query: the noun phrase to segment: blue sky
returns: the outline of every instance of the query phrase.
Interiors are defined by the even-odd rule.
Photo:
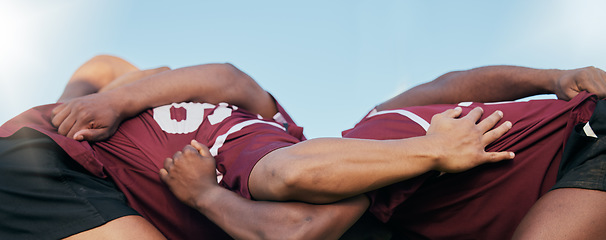
[[[415,85],[432,80],[445,72],[497,64],[519,65],[531,67],[568,69],[589,66],[606,68],[606,32],[602,31],[606,16],[606,2],[595,0],[561,1],[394,1],[322,1],[310,0],[298,3],[283,1],[182,1],[169,2],[128,0],[84,1],[70,0],[40,1],[26,0],[16,1],[0,0],[0,103],[2,107],[0,123],[31,107],[56,101],[73,70],[95,54],[111,54],[123,57],[141,68],[151,68],[165,65],[174,68],[213,62],[230,62],[249,74],[280,101],[310,137],[339,136],[340,131],[351,127],[375,105]]]

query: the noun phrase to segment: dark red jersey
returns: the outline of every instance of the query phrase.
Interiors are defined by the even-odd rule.
[[[170,239],[216,239],[229,238],[223,231],[198,212],[177,200],[160,179],[158,173],[166,158],[181,150],[194,139],[208,146],[212,154],[216,157],[219,184],[244,196],[248,196],[248,177],[253,166],[266,154],[278,148],[291,145],[304,139],[301,128],[297,126],[279,104],[279,113],[272,119],[264,119],[227,104],[178,103],[150,109],[123,123],[114,136],[105,141],[96,143],[78,142],[57,134],[49,122],[49,114],[54,105],[45,106],[32,109],[10,121],[1,128],[0,136],[7,136],[22,127],[32,127],[50,136],[73,158],[99,177],[110,176],[126,196],[129,204],[153,224]]]
[[[376,217],[392,226],[403,234],[412,238],[443,239],[509,239],[520,221],[533,204],[554,185],[564,144],[574,125],[589,119],[595,106],[595,98],[583,93],[569,102],[557,100],[534,100],[526,102],[492,103],[485,104],[475,103],[461,103],[465,114],[475,107],[480,105],[485,111],[484,117],[497,110],[504,111],[504,117],[499,124],[507,120],[513,122],[513,128],[502,137],[487,147],[487,151],[513,151],[517,154],[513,160],[483,165],[462,173],[441,175],[437,172],[429,172],[418,177],[383,188],[368,194],[372,200],[370,210]],[[393,139],[414,137],[424,135],[433,115],[455,107],[455,105],[435,105],[432,106],[413,107],[370,113],[353,128],[344,132],[344,138]]]
[[[270,151],[299,142],[303,138],[302,129],[297,127],[292,120],[281,122],[272,120],[260,119],[256,116],[226,104],[215,105],[194,103],[181,103],[156,108],[143,113],[137,117],[123,123],[115,135],[107,141],[98,143],[93,146],[100,159],[103,159],[106,171],[117,180],[119,186],[126,195],[130,205],[142,214],[165,234],[174,239],[197,239],[204,235],[213,240],[215,235],[208,235],[209,229],[216,229],[212,223],[196,211],[180,203],[159,179],[158,171],[163,165],[164,160],[179,151],[193,139],[208,146],[217,163],[219,184],[244,196],[248,196],[248,177],[256,162]],[[281,115],[289,119],[288,115],[281,109]],[[288,134],[287,127],[292,134]]]

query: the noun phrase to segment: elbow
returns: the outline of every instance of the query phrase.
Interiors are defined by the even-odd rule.
[[[238,77],[241,71],[234,66],[234,65],[228,63],[224,63],[222,64],[212,64],[214,74],[219,77],[216,78],[218,79],[222,79],[223,86],[225,86],[225,90],[226,90],[238,83],[239,78]]]
[[[240,80],[240,76],[242,73],[240,70],[231,64],[227,63],[214,63],[210,64],[205,64],[197,66],[190,67],[199,71],[195,73],[198,78],[204,77],[208,78],[205,83],[205,85],[212,84],[213,87],[218,90],[228,90],[239,84]]]
[[[233,65],[229,63],[224,63],[223,66],[224,72],[229,75],[231,85],[229,87],[239,92],[239,94],[254,94],[251,96],[256,96],[260,93],[258,91],[265,92],[257,83],[253,78]]]
[[[331,182],[332,176],[327,176],[323,169],[329,167],[322,161],[310,161],[313,157],[299,151],[290,147],[286,147],[273,151],[260,160],[254,168],[249,179],[249,188],[254,198],[258,200],[285,201],[302,201],[310,203],[327,203],[335,201],[334,195],[326,190],[323,186]]]
[[[249,186],[251,193],[256,200],[286,201],[293,200],[301,200],[296,198],[302,190],[302,183],[306,177],[304,166],[299,165],[296,155],[290,153],[288,148],[283,148],[274,151],[267,155],[258,162],[251,173],[249,181]]]
[[[318,187],[322,179],[316,175],[314,170],[309,168],[303,164],[298,164],[291,162],[286,166],[280,167],[279,169],[275,169],[274,173],[279,172],[274,180],[271,189],[272,194],[276,201],[302,201],[310,203],[322,204],[335,201],[330,194],[324,194]]]
[[[221,64],[217,64],[216,66],[217,70],[217,73],[223,76],[223,79],[226,79],[226,82],[231,85],[227,85],[230,87],[236,87],[243,84],[249,84],[252,79],[245,73],[230,63],[225,63]]]
[[[300,193],[305,192],[305,190],[302,186],[304,181],[306,177],[305,170],[298,168],[295,166],[290,166],[282,169],[283,175],[282,173],[280,180],[279,178],[279,183],[276,190],[280,192],[279,195],[282,201],[297,200],[304,200],[299,197]]]
[[[244,95],[257,94],[256,90],[257,91],[261,90],[264,91],[251,77],[233,65],[229,63],[224,63],[215,65],[216,74],[219,75],[222,80],[222,91],[229,91],[232,96],[240,96]]]
[[[454,79],[458,78],[466,73],[466,71],[450,71],[452,72],[448,72],[440,76],[433,81],[432,82],[436,83],[445,84]]]
[[[223,73],[230,74],[236,74],[242,71],[239,70],[239,69],[232,64],[230,63],[223,63],[221,64],[217,64],[217,66]]]
[[[266,200],[281,201],[285,201],[296,200],[296,193],[301,190],[299,187],[300,180],[301,182],[300,174],[297,169],[289,166],[276,166],[269,169],[269,171],[264,175],[270,176],[270,180],[265,184],[268,194],[261,197]]]

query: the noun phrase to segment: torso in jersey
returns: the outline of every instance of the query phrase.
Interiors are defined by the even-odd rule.
[[[111,138],[105,141],[92,143],[78,142],[57,134],[55,128],[50,125],[50,112],[57,105],[48,105],[31,109],[5,124],[0,130],[0,137],[8,136],[23,127],[33,128],[51,137],[74,159],[98,177],[111,177],[126,196],[129,204],[159,229],[168,239],[229,239],[229,236],[200,213],[178,201],[159,178],[158,172],[166,158],[181,150],[194,139],[208,146],[217,162],[219,184],[246,197],[250,197],[248,190],[248,176],[253,166],[266,154],[276,149],[294,144],[304,139],[301,128],[296,125],[282,107],[278,104],[279,113],[272,119],[265,119],[228,104],[177,103],[148,110],[135,117],[125,121]]]
[[[525,102],[493,103],[489,104],[471,103],[460,104],[464,109],[463,116],[476,106],[482,107],[486,116],[497,110],[504,111],[504,117],[499,124],[507,120],[513,122],[513,128],[502,137],[487,147],[487,151],[513,151],[517,154],[513,160],[483,165],[462,173],[441,175],[436,172],[430,172],[418,177],[383,188],[368,194],[372,200],[370,211],[381,220],[392,226],[402,234],[414,239],[509,239],[522,218],[539,197],[550,189],[554,184],[564,144],[574,125],[588,120],[595,106],[595,98],[583,93],[569,102],[554,100],[536,100]],[[433,115],[455,107],[455,105],[434,105],[391,110],[378,112],[372,112],[353,128],[344,132],[344,137],[379,139],[391,139],[406,138],[425,135],[430,120]]]

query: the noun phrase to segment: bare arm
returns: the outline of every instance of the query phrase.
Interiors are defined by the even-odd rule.
[[[431,170],[447,172],[460,172],[487,162],[494,162],[513,158],[513,152],[484,152],[485,147],[510,129],[511,125],[508,121],[493,130],[492,128],[503,116],[497,111],[476,125],[483,111],[478,107],[464,117],[455,120],[461,113],[460,108],[446,111],[433,117],[426,136],[396,140],[330,139],[313,139],[273,151],[261,159],[252,170],[249,180],[249,190],[255,199],[284,201],[289,200],[296,200],[315,203],[328,203],[353,196],[420,175]]]
[[[213,103],[226,102],[238,105],[243,108],[266,117],[272,117],[277,111],[276,106],[271,96],[260,87],[253,79],[230,64],[206,64],[162,72],[114,89],[74,99],[59,106],[53,110],[52,123],[57,126],[59,133],[78,140],[100,140],[108,137],[115,131],[122,120],[131,117],[148,108],[170,103],[188,101]]]
[[[285,202],[255,201],[243,198],[235,193],[219,187],[207,193],[214,198],[198,202],[195,208],[236,239],[337,239],[354,224],[367,209],[369,202],[366,197],[360,196],[330,204],[318,205],[299,202]]]
[[[241,197],[217,185],[214,160],[206,147],[193,140],[191,144],[165,161],[164,168],[160,170],[160,177],[169,187],[178,199],[201,212],[235,238],[250,239],[329,239],[338,238],[363,214],[369,203],[365,197],[359,195],[330,204],[318,205],[295,202],[278,202],[252,201]],[[297,144],[274,156],[277,164],[286,163],[276,166],[273,170],[280,171],[282,167],[288,166],[291,170],[303,166],[303,172],[309,172],[309,166],[299,164],[306,161],[326,162],[325,158],[342,163],[336,169],[331,166],[318,166],[322,169],[337,170],[330,175],[308,177],[303,176],[303,182],[310,181],[312,192],[326,183],[337,185],[337,191],[344,191],[339,188],[359,188],[358,184],[368,180],[368,173],[377,169],[388,172],[389,177],[404,169],[422,172],[432,169],[443,171],[461,171],[475,165],[490,161],[496,161],[511,158],[510,153],[484,153],[483,147],[458,149],[457,154],[442,155],[453,150],[444,146],[453,140],[443,136],[453,136],[452,131],[458,131],[481,138],[458,139],[461,145],[484,146],[498,137],[507,130],[509,126],[502,126],[486,133],[485,129],[490,129],[500,118],[499,114],[494,114],[474,127],[481,113],[481,109],[476,109],[462,119],[452,119],[460,114],[460,110],[450,110],[438,115],[432,119],[432,126],[424,140],[413,140],[405,142],[344,139],[327,139],[311,140]],[[398,161],[386,159],[404,157],[418,158],[415,163],[396,166]],[[414,147],[424,146],[429,143],[434,146],[440,145],[442,149],[415,151]],[[334,174],[351,174],[367,179],[339,178],[330,178]],[[402,154],[397,149],[413,143],[413,148],[405,150],[412,154]],[[371,157],[367,158],[356,156],[361,152]],[[374,152],[388,157],[378,159]],[[481,133],[468,134],[470,130],[475,130]],[[297,191],[304,190],[308,193],[310,189],[298,188]],[[347,167],[357,164],[358,169]],[[384,175],[375,173],[371,178]],[[335,201],[347,196],[334,197]],[[354,182],[347,186],[342,182]],[[399,169],[385,171],[392,167]],[[342,161],[353,158],[352,162]],[[264,163],[271,165],[271,160]],[[353,173],[346,172],[353,169]]]
[[[599,68],[589,67],[569,70],[547,69],[540,69],[512,66],[487,66],[464,71],[449,72],[430,82],[415,87],[377,106],[377,110],[382,110],[412,106],[418,106],[434,104],[453,104],[465,101],[490,102],[512,100],[539,94],[556,94],[560,99],[569,100],[581,91],[586,91],[597,94],[601,98],[606,97],[606,73]]]
[[[58,102],[65,102],[74,98],[98,92],[100,89],[109,84],[115,79],[129,72],[140,70],[138,68],[123,59],[114,56],[106,55],[100,55],[92,58],[80,66],[73,74],[67,84]]]
[[[184,149],[165,161],[165,168],[159,172],[162,179],[179,199],[202,213],[236,239],[336,239],[340,236],[364,213],[369,203],[366,197],[360,196],[332,204],[324,205],[317,205],[298,202],[277,202],[255,201],[243,198],[235,193],[221,187],[216,183],[215,164],[214,160],[206,147],[193,140],[192,145],[188,145]]]
[[[120,98],[122,103],[119,108],[123,113],[132,116],[137,114],[143,110],[169,103],[190,101],[211,103],[228,102],[263,116],[272,117],[277,111],[270,95],[266,92],[249,76],[230,64],[206,64],[182,68],[150,76],[134,83],[107,92],[111,97]]]

